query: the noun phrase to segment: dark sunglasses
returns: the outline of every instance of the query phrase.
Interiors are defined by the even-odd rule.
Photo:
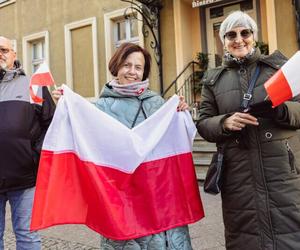
[[[250,29],[244,29],[239,32],[241,37],[244,39],[246,39],[250,37],[253,33],[254,32]],[[237,32],[235,31],[230,31],[226,33],[225,32],[224,39],[225,37],[230,41],[234,41],[237,37]]]

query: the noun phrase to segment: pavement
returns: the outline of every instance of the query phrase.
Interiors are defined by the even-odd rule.
[[[225,250],[224,232],[224,228],[222,220],[221,202],[220,195],[215,196],[204,193],[202,187],[200,186],[200,191],[205,211],[205,218],[196,223],[190,225],[190,233],[192,241],[193,250]],[[53,250],[100,250],[100,243],[99,235],[83,225],[64,225],[62,226],[56,226],[45,230],[41,230],[40,232],[42,239],[42,249]],[[4,237],[5,250],[15,250],[15,238],[12,230],[10,218],[9,207],[7,207],[6,224],[6,229]]]

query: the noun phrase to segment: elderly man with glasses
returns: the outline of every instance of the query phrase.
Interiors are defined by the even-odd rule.
[[[38,234],[29,230],[34,192],[40,152],[44,136],[54,114],[55,106],[47,87],[41,87],[41,92],[44,103],[38,104],[30,102],[29,79],[24,73],[18,60],[16,60],[16,52],[13,50],[11,41],[4,37],[0,37],[0,115],[1,119],[0,128],[0,250],[4,249],[3,239],[5,224],[5,215],[6,201],[10,203],[13,229],[16,236],[16,250],[26,250],[24,249],[37,250],[41,249],[41,241]]]

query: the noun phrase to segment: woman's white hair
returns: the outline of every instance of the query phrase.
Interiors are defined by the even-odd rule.
[[[226,17],[226,18],[222,23],[220,27],[219,34],[221,40],[224,45],[224,37],[226,33],[227,32],[234,28],[239,27],[244,27],[252,30],[254,36],[254,40],[257,41],[258,35],[257,36],[258,31],[256,22],[247,14],[241,11],[234,11]]]

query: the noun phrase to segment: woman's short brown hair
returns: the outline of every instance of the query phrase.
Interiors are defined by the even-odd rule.
[[[140,52],[144,55],[145,63],[143,77],[142,81],[143,80],[147,79],[149,75],[151,66],[151,56],[147,50],[143,48],[138,45],[131,43],[123,43],[116,51],[110,60],[109,65],[109,69],[112,75],[116,77],[120,68],[121,68],[124,62],[128,56],[132,53],[136,52]]]

